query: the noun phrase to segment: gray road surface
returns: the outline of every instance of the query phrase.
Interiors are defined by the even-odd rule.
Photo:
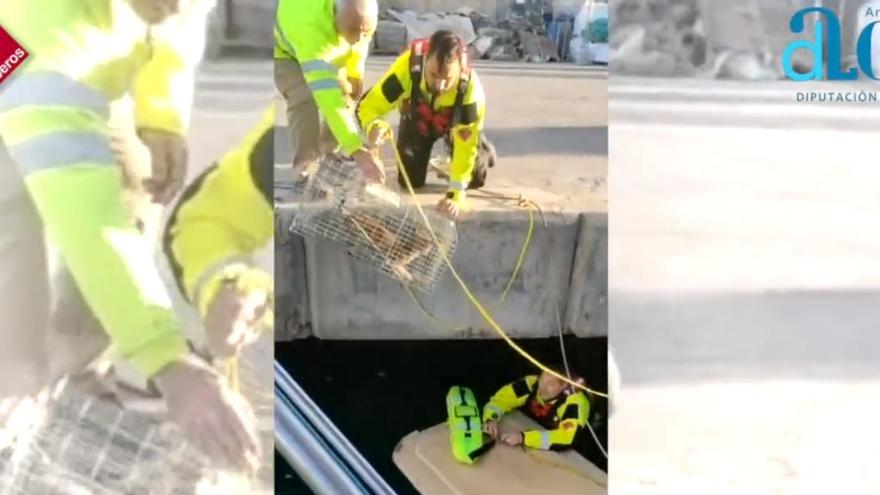
[[[547,208],[587,209],[604,211],[606,203],[607,151],[607,70],[602,67],[580,67],[567,64],[537,64],[478,61],[475,66],[487,96],[486,134],[497,147],[499,161],[495,168],[491,169],[486,187],[494,191],[516,194],[522,193]],[[276,178],[285,177],[289,168],[291,150],[285,129],[276,142]],[[375,84],[394,61],[393,57],[369,57],[367,64],[367,86]],[[285,119],[282,113],[278,118],[279,125],[284,125]],[[387,117],[392,124],[397,121],[394,114]],[[438,180],[429,173],[429,182]]]
[[[853,123],[853,115],[877,117],[877,106],[809,106],[792,102],[788,84],[753,85],[614,78],[611,83],[610,184],[610,337],[623,377],[623,389],[611,428],[611,487],[615,494],[866,494],[877,493],[880,431],[874,413],[880,405],[880,261],[879,170],[872,156],[876,125]]]

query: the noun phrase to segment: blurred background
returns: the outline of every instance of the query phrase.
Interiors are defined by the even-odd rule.
[[[610,481],[614,494],[753,494],[876,493],[880,481],[875,466],[880,457],[874,412],[880,404],[880,257],[880,195],[876,194],[880,172],[869,157],[880,114],[877,103],[798,103],[798,91],[878,91],[875,81],[796,83],[782,79],[779,57],[785,44],[797,38],[787,29],[790,16],[802,6],[827,5],[841,12],[844,36],[843,58],[852,54],[856,25],[866,12],[862,2],[739,1],[613,1],[609,91],[609,243],[609,338],[624,382],[610,426]]]

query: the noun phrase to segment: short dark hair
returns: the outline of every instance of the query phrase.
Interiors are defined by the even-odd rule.
[[[564,377],[567,377],[566,370],[565,366],[561,363],[552,362],[544,365],[552,371]],[[570,379],[573,381],[576,381],[583,378],[573,370],[570,370],[571,375]]]
[[[426,57],[436,56],[444,65],[461,59],[463,53],[465,48],[461,39],[455,34],[447,30],[439,30],[432,35],[429,42],[429,49]]]

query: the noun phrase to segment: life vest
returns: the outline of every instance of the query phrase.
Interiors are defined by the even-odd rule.
[[[461,115],[464,98],[470,83],[470,74],[471,70],[466,51],[462,53],[461,61],[462,71],[458,84],[454,107],[434,110],[431,100],[427,101],[421,91],[421,84],[426,57],[429,50],[429,40],[421,39],[413,42],[411,46],[410,63],[410,70],[412,87],[410,99],[404,102],[402,114],[415,123],[420,134],[424,136],[440,137],[448,133],[453,124],[461,121]]]
[[[473,391],[466,387],[452,386],[446,397],[448,422],[451,444],[453,455],[459,462],[466,464],[472,464],[494,446],[494,440],[484,443],[480,412]]]
[[[538,387],[536,383],[530,392],[526,402],[522,409],[527,415],[544,427],[551,430],[557,428],[559,422],[557,413],[560,407],[565,403],[566,393],[562,393],[554,400],[550,403],[542,403],[538,401]]]

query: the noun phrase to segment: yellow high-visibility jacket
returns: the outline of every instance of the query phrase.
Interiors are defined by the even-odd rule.
[[[123,204],[121,171],[111,151],[107,131],[110,102],[130,91],[134,99],[136,125],[184,134],[191,106],[194,68],[203,50],[206,15],[214,3],[206,0],[187,3],[186,10],[153,27],[140,20],[127,0],[0,0],[0,24],[32,54],[17,74],[0,87],[0,136],[20,171],[51,241],[56,245],[90,307],[111,338],[117,352],[149,377],[186,352],[186,344],[152,255],[150,244],[139,234]]]
[[[462,114],[465,120],[453,124],[450,130],[452,135],[453,151],[449,188],[456,196],[463,195],[472,177],[479,151],[480,138],[485,118],[486,107],[484,90],[475,71],[471,68],[469,85],[464,95]],[[399,111],[411,97],[413,82],[410,59],[412,50],[408,50],[399,56],[381,80],[366,93],[359,103],[357,110],[357,116],[363,129],[368,130],[373,123],[395,109]],[[433,99],[433,107],[435,111],[454,108],[459,85],[454,85]],[[420,85],[421,95],[429,95],[426,79],[422,73]],[[431,101],[425,96],[423,101]]]
[[[364,142],[352,112],[348,107],[340,82],[340,78],[363,79],[365,63],[372,35],[352,46],[336,32],[334,0],[279,0],[274,34],[275,38],[274,58],[279,59],[294,59],[299,63],[319,109],[343,152],[350,154],[362,147]]]
[[[271,293],[272,277],[254,268],[249,255],[270,241],[274,233],[272,188],[274,167],[273,150],[274,108],[269,108],[264,113],[259,123],[236,148],[229,152],[186,188],[167,225],[163,238],[164,250],[183,294],[200,310],[202,316],[225,280],[235,280],[240,284],[255,284]]]
[[[544,402],[537,393],[538,375],[529,375],[500,389],[483,408],[483,422],[497,421],[505,414],[518,408],[548,429],[527,431],[523,432],[525,446],[545,450],[563,450],[570,447],[581,430],[586,427],[590,410],[590,403],[585,394],[579,391],[558,398],[554,401]],[[544,418],[536,417],[533,408],[538,410],[543,409],[550,413]]]

